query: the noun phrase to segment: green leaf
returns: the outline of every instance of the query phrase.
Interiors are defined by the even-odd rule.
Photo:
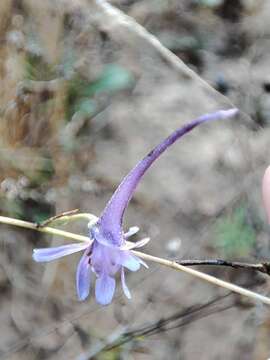
[[[46,220],[47,219],[51,216],[51,212],[47,211],[39,211],[37,210],[35,214],[33,214],[32,218],[35,223],[39,223],[39,224]]]
[[[96,105],[94,101],[90,99],[84,98],[78,102],[75,107],[77,113],[77,110],[85,115],[90,116],[94,113],[96,109]]]
[[[134,83],[134,78],[128,70],[116,64],[112,64],[105,66],[104,70],[100,77],[95,82],[90,82],[82,78],[77,74],[69,81],[66,100],[66,117],[69,121],[76,111],[80,111],[85,114],[91,116],[96,110],[96,104],[92,98],[96,95],[107,92],[108,93],[112,93],[131,87]]]
[[[111,64],[106,66],[100,78],[96,81],[85,88],[83,95],[86,96],[92,96],[99,93],[104,92],[112,92],[119,91],[125,89],[129,87],[134,83],[134,79],[131,72],[120,66],[115,64]]]

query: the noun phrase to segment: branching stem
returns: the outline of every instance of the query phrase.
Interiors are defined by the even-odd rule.
[[[184,272],[208,282],[215,285],[222,287],[239,294],[261,302],[265,304],[270,305],[270,298],[249,290],[233,284],[222,280],[210,275],[206,274],[194,269],[187,267],[187,265],[200,265],[198,263],[194,264],[194,260],[192,263],[183,265],[177,262],[157,257],[151,255],[136,251],[132,251],[134,255],[135,255],[145,260],[157,263],[161,265],[166,266],[175,270]],[[33,223],[12,218],[0,216],[0,223],[21,227],[49,234],[61,236],[78,241],[89,241],[88,237],[49,227],[37,227],[37,225]],[[95,216],[90,214],[82,214],[81,218],[88,219],[95,218]],[[81,214],[76,214],[77,218]]]
[[[231,267],[237,269],[244,269],[248,270],[257,271],[265,274],[270,275],[270,263],[268,262],[256,263],[247,263],[243,262],[231,261],[220,259],[208,259],[200,260],[194,259],[196,260],[183,260],[175,261],[179,264],[185,266],[195,266],[199,265],[214,266],[220,266]]]

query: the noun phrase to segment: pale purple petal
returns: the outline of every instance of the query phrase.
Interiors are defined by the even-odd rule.
[[[81,258],[78,265],[77,269],[76,278],[76,282],[77,294],[80,301],[81,301],[85,300],[88,296],[90,291],[91,277],[91,269],[89,263],[89,258],[88,254],[89,250],[87,249]]]
[[[106,252],[105,246],[102,245],[97,242],[94,242],[92,251],[91,260],[91,264],[96,274],[99,274],[104,273],[104,269],[107,269],[110,265],[110,260],[108,256],[108,252]]]
[[[130,227],[128,231],[129,232],[127,232],[124,234],[125,238],[128,238],[132,236],[138,232],[139,231],[139,227],[135,226],[131,227]]]
[[[105,229],[103,229],[99,222],[97,224],[93,226],[90,230],[90,238],[91,238],[95,239],[98,243],[107,247],[116,248],[118,248],[124,241],[123,235],[121,230],[116,237],[109,231]]]
[[[120,247],[121,250],[130,250],[135,248],[139,248],[145,246],[150,240],[150,238],[145,238],[139,241],[134,243],[130,242],[126,242],[123,246]]]
[[[148,269],[149,267],[141,258],[137,259],[139,260],[140,264],[144,266],[144,267]]]
[[[131,299],[131,295],[129,290],[126,284],[125,278],[125,274],[123,266],[121,269],[121,278],[122,288],[125,295],[128,299]]]
[[[121,264],[123,266],[127,268],[131,271],[136,271],[140,269],[140,263],[139,259],[132,255],[128,253],[122,255]]]
[[[106,274],[102,274],[101,276],[97,278],[96,283],[95,290],[96,300],[99,304],[104,305],[108,305],[112,300],[115,290],[115,279],[111,277]]]
[[[236,109],[231,109],[227,110],[222,110],[202,116],[185,125],[171,134],[144,157],[130,172],[122,181],[114,193],[103,212],[100,218],[100,226],[113,240],[116,244],[122,231],[122,226],[123,214],[135,190],[143,175],[156,159],[169,147],[179,139],[197,126],[205,122],[221,119],[225,119],[233,116],[239,111]]]
[[[146,245],[150,240],[149,236],[148,238],[141,239],[141,240],[135,243],[135,248],[140,248]]]
[[[121,255],[119,249],[116,249],[99,244],[101,243],[95,242],[92,249],[91,262],[91,264],[95,272],[98,274],[106,273],[110,275],[114,275],[120,268],[120,263]]]
[[[33,259],[37,262],[47,262],[75,253],[83,250],[89,247],[90,243],[86,242],[84,243],[80,243],[65,245],[58,247],[47,248],[35,249],[33,251],[33,256],[32,254]]]

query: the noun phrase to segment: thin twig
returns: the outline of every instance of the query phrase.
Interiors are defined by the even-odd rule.
[[[270,298],[264,296],[243,288],[234,284],[227,282],[210,275],[201,272],[185,266],[179,264],[175,261],[168,260],[166,259],[160,258],[147,254],[136,251],[131,251],[136,255],[141,258],[147,261],[152,261],[171,268],[182,271],[199,278],[203,280],[218,286],[225,288],[229,290],[256,300],[262,301],[264,303],[270,305]]]
[[[63,218],[68,217],[77,213],[78,213],[79,209],[75,209],[73,210],[67,211],[60,214],[58,214],[40,223],[36,223],[36,227],[39,228],[43,228],[49,225],[50,223],[55,222],[55,221],[60,219],[63,220]]]
[[[146,43],[148,47],[154,49],[165,62],[179,74],[183,77],[194,80],[210,93],[222,99],[223,103],[232,106],[231,101],[220,93],[191,69],[176,55],[162,44],[157,37],[156,37],[148,31],[134,19],[123,12],[122,11],[105,0],[87,0],[89,7],[88,15],[98,28],[105,32],[109,33],[112,38],[117,42],[125,43],[128,45],[133,44],[137,42],[140,45],[141,40]]]
[[[102,352],[108,347],[109,347],[120,339],[125,333],[126,330],[127,332],[127,327],[125,326],[119,326],[119,327],[115,329],[113,333],[110,334],[107,338],[103,340],[99,340],[96,344],[92,345],[90,349],[77,357],[76,360],[87,360],[95,358],[96,355],[101,353]]]
[[[44,233],[48,233],[48,234],[60,236],[78,241],[85,241],[89,242],[89,238],[85,236],[68,232],[63,230],[53,228],[49,227],[40,227],[42,228],[37,227],[37,224],[21,220],[11,218],[2,216],[0,216],[0,223],[3,223],[9,225],[16,226],[32,230],[35,230]]]
[[[231,261],[220,259],[206,259],[204,260],[183,260],[175,261],[179,264],[185,266],[207,265],[212,266],[223,266],[230,267],[238,269],[244,269],[248,270],[257,271],[265,274],[270,275],[270,262],[256,263],[257,264],[232,261]]]
[[[209,316],[216,313],[229,309],[235,306],[235,301],[230,296],[230,294],[225,294],[227,295],[218,296],[208,302],[204,304],[200,304],[187,307],[169,316],[158,320],[146,325],[133,329],[124,332],[117,340],[110,344],[108,343],[101,351],[109,351],[113,349],[117,348],[133,340],[137,340],[143,337],[150,336],[177,328],[179,328],[193,322]],[[92,358],[88,357],[87,359],[83,357],[83,360],[89,360]],[[225,303],[223,301],[227,299],[230,299]],[[78,358],[77,360],[82,360]]]
[[[219,311],[223,311],[236,305],[232,300],[224,306],[222,300],[229,297],[231,294],[226,294],[215,298],[206,303],[187,307],[167,317],[163,317],[151,323],[132,329],[122,327],[117,333],[115,331],[102,341],[99,341],[95,344],[90,346],[89,350],[78,356],[75,360],[88,360],[93,359],[98,355],[104,352],[107,352],[124,345],[124,344],[163,332],[165,332],[174,328],[183,326],[195,321],[201,319]]]
[[[261,302],[265,304],[270,305],[270,298],[225,281],[185,266],[179,264],[175,261],[173,261],[157,257],[144,253],[132,250],[133,254],[147,261],[154,262],[167,267],[171,268],[175,270],[184,272],[215,285],[222,287],[239,294]],[[88,237],[72,233],[57,229],[46,227],[40,229],[36,227],[36,224],[24,221],[6,217],[0,216],[0,222],[11,225],[16,226],[22,227],[54,235],[60,235],[64,237],[79,241],[89,241]],[[89,214],[83,214],[85,216],[90,217],[97,218],[93,215]],[[77,214],[78,217],[81,214]]]

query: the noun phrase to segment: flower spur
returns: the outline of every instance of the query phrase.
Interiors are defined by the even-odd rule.
[[[89,224],[89,241],[81,243],[71,244],[53,248],[38,249],[34,249],[33,254],[33,259],[38,262],[47,262],[74,253],[84,250],[84,254],[81,258],[77,267],[76,280],[77,293],[79,300],[85,300],[88,296],[90,291],[91,277],[91,271],[96,275],[95,294],[97,302],[103,305],[109,304],[112,300],[115,290],[115,275],[119,270],[121,273],[121,280],[123,291],[127,298],[131,297],[130,292],[125,281],[125,268],[131,271],[138,271],[141,265],[147,266],[142,260],[134,255],[130,250],[143,246],[149,241],[149,237],[135,243],[131,243],[126,241],[129,237],[138,232],[139,228],[135,227],[130,228],[128,232],[124,234],[122,226],[124,213],[135,190],[143,175],[156,159],[170,146],[184,135],[200,124],[209,121],[228,118],[234,116],[238,110],[233,108],[228,110],[222,110],[212,113],[204,115],[176,130],[169,136],[151,151],[134,167],[122,181],[116,190],[99,218],[93,216]]]

